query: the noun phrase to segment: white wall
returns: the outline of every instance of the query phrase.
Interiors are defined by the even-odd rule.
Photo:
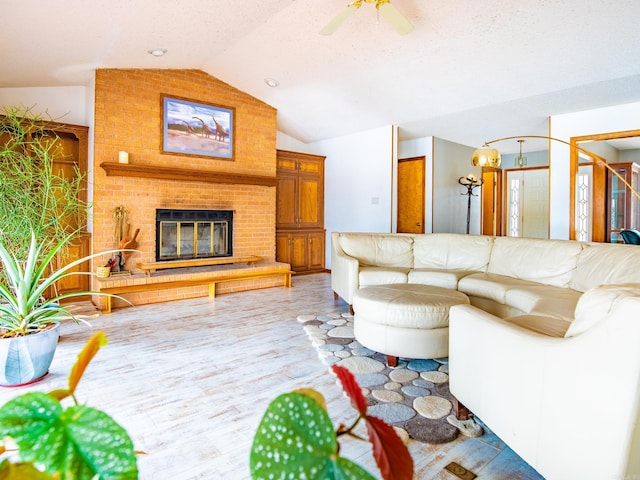
[[[379,128],[309,144],[310,151],[327,157],[325,163],[325,227],[327,231],[327,268],[331,268],[330,261],[330,232],[339,231],[366,232],[392,232],[396,217],[393,199],[395,194],[395,174],[397,167],[395,140],[395,126],[387,126]]]
[[[571,137],[629,130],[640,129],[640,102],[634,103],[568,114],[559,115],[551,117],[551,125],[550,132],[551,136],[569,142]],[[569,239],[569,219],[570,215],[569,194],[569,161],[570,151],[569,147],[559,142],[550,142],[550,238]]]
[[[276,131],[276,148],[280,150],[284,150],[296,152],[307,153],[317,153],[312,151],[310,145],[302,142],[301,142],[294,138],[279,131]]]
[[[0,88],[0,106],[9,107],[31,107],[34,114],[42,116],[44,120],[49,120],[80,125],[89,125],[93,123],[93,115],[89,116],[93,109],[93,101],[90,112],[87,107],[87,87],[75,86],[73,87],[31,87],[9,88]]]
[[[433,193],[433,233],[466,233],[467,202],[469,197],[464,193],[468,190],[457,182],[460,177],[474,174],[481,179],[481,168],[471,166],[471,159],[475,148],[436,138],[434,144],[434,157],[433,176],[434,180]],[[479,234],[481,222],[480,197],[481,191],[479,187],[474,189],[471,199],[470,234]]]

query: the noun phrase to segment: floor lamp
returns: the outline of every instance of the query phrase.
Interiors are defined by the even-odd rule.
[[[484,183],[483,179],[478,179],[474,174],[470,174],[465,177],[460,177],[457,182],[466,188],[468,190],[460,195],[467,195],[467,206],[466,229],[466,233],[469,234],[470,232],[470,223],[471,201],[471,196],[478,196],[473,193],[473,189],[480,186]]]
[[[497,149],[488,147],[492,144],[503,141],[515,139],[541,139],[557,141],[577,150],[587,155],[595,161],[602,164],[613,174],[640,200],[640,195],[618,172],[607,163],[605,159],[596,154],[564,140],[549,136],[535,135],[525,135],[523,136],[513,136],[505,137],[485,142],[482,148],[476,149],[472,157],[472,165],[483,167],[499,167],[501,163],[501,155]]]

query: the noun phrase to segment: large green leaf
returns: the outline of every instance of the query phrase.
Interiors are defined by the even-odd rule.
[[[297,392],[279,395],[271,404],[266,411],[255,435],[250,458],[251,474],[253,479],[279,479],[290,478],[314,480],[375,480],[372,476],[356,464],[338,455],[338,445],[332,423],[325,409],[313,397]]]
[[[137,468],[133,445],[126,431],[109,416],[102,411],[84,406],[75,405],[63,410],[59,402],[51,396],[37,392],[25,394],[6,403],[0,410],[0,436],[10,436],[17,443],[22,460],[43,466],[49,474],[58,474],[61,480],[90,480],[98,474],[102,480],[133,480],[137,478]]]

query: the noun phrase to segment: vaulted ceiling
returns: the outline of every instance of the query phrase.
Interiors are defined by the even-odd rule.
[[[51,3],[38,0],[5,0],[2,7],[0,37],[0,87],[88,85],[93,71],[98,68],[198,68],[252,95],[278,109],[278,130],[306,143],[391,124],[399,125],[401,140],[432,135],[459,143],[477,146],[487,139],[520,134],[546,134],[547,116],[640,101],[640,1],[634,0],[392,0],[393,4],[415,27],[408,35],[399,35],[383,17],[379,18],[374,4],[364,3],[332,36],[322,36],[318,32],[346,7],[347,0],[59,0]],[[149,55],[148,51],[159,47],[168,51],[162,58]],[[277,79],[279,87],[268,87],[264,79]]]

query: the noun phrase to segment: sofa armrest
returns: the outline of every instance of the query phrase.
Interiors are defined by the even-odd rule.
[[[526,461],[547,478],[579,478],[583,479],[624,478],[624,474],[639,473],[626,468],[637,463],[638,449],[632,438],[635,429],[639,429],[638,412],[640,401],[640,297],[625,298],[611,314],[588,330],[572,338],[554,338],[522,328],[471,306],[461,305],[452,307],[450,313],[450,337],[449,360],[451,392]],[[607,448],[602,448],[602,438],[607,438]],[[607,421],[594,421],[605,416]]]
[[[331,236],[331,284],[332,290],[342,298],[350,305],[352,304],[353,294],[359,289],[359,271],[360,265],[357,259],[346,254],[341,247],[339,239],[340,234],[334,231]]]

